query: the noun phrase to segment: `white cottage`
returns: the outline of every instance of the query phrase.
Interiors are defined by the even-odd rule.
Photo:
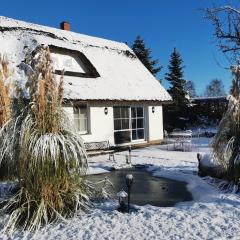
[[[162,105],[167,103],[172,99],[167,92],[155,78],[144,66],[126,44],[71,32],[69,24],[65,22],[61,24],[61,29],[52,28],[24,22],[4,17],[0,17],[0,52],[8,54],[10,60],[15,66],[19,66],[24,59],[25,52],[30,51],[40,44],[48,45],[51,51],[56,75],[59,76],[63,68],[65,70],[64,83],[64,107],[69,117],[74,123],[77,130],[82,136],[85,142],[109,141],[111,146],[119,146],[131,144],[153,143],[160,142],[163,138],[163,126]],[[20,70],[18,73],[20,78],[24,78]]]

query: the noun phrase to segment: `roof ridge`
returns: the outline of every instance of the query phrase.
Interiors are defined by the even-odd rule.
[[[70,40],[69,38],[86,38],[86,42],[91,41],[91,40],[95,42],[96,40],[98,41],[100,45],[111,44],[117,45],[117,47],[123,49],[127,50],[131,50],[125,43],[107,39],[105,38],[97,37],[72,31],[68,31],[64,30],[54,27],[38,24],[11,18],[4,16],[0,16],[0,27],[17,28],[21,29],[22,28],[36,30],[44,32],[52,33],[60,37]]]

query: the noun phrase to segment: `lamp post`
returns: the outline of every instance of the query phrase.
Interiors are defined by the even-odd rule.
[[[127,174],[126,177],[126,182],[128,194],[128,214],[130,210],[130,194],[133,181],[133,175],[131,174]]]
[[[126,156],[126,164],[131,164],[131,153],[132,149],[130,145],[128,148],[128,150],[129,154],[127,155]]]

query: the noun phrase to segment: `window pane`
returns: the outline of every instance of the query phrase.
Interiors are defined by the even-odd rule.
[[[87,106],[85,105],[81,105],[80,107],[79,105],[80,114],[82,115],[86,115],[87,113]]]
[[[144,139],[144,129],[138,129],[137,132],[137,138],[140,139]]]
[[[136,118],[136,108],[131,108],[131,116],[132,118]]]
[[[132,130],[132,140],[136,140],[137,138],[137,131],[136,130]]]
[[[114,135],[115,140],[115,144],[118,144],[127,143],[131,141],[130,131],[122,131],[120,132],[115,132]]]
[[[83,132],[87,132],[88,130],[88,121],[87,106],[86,104],[82,104],[73,107],[73,111],[74,123],[77,130],[78,131]]]
[[[137,108],[137,117],[143,117],[143,108],[141,107],[139,108]]]
[[[121,118],[129,118],[129,108],[127,107],[121,107]]]
[[[123,119],[122,122],[122,129],[129,129],[129,119]]]
[[[132,129],[136,129],[137,125],[136,127],[136,119],[132,119]]]
[[[79,124],[79,119],[74,118],[74,125],[77,131],[81,130],[80,129]]]
[[[120,107],[114,107],[114,118],[120,118]]]
[[[84,132],[88,131],[87,130],[87,119],[80,119],[80,127],[79,131]]]
[[[73,112],[74,114],[78,114],[79,112],[79,108],[77,107],[73,107]]]
[[[137,128],[143,128],[143,118],[139,118],[138,120],[137,118]]]
[[[121,130],[121,120],[114,120],[114,130]]]

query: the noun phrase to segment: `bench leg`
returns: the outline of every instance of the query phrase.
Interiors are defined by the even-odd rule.
[[[109,154],[109,159],[110,161],[113,160],[111,161],[115,162],[115,157],[114,153],[110,153],[112,154]],[[112,158],[113,159],[111,159],[111,158]]]

